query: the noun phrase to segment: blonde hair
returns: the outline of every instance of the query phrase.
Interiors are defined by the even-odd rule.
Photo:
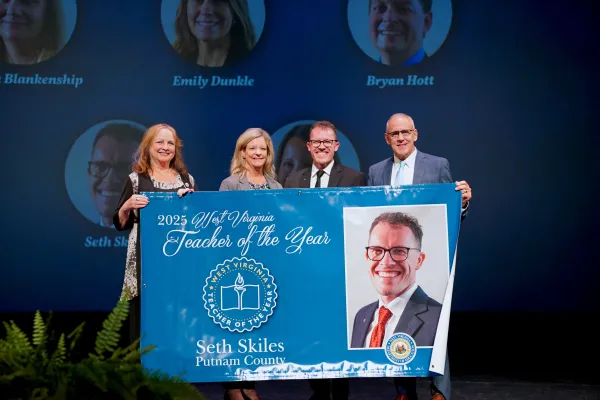
[[[151,162],[149,150],[153,141],[162,129],[167,129],[172,132],[175,140],[175,155],[170,163],[170,167],[174,169],[182,175],[187,174],[187,168],[182,155],[182,151],[183,143],[177,134],[174,128],[169,125],[162,123],[151,126],[151,127],[146,130],[134,157],[133,171],[139,174],[148,174],[151,170]]]
[[[63,16],[63,6],[61,0],[47,0],[46,4],[46,8],[42,30],[36,38],[36,63],[48,60],[56,55],[62,48],[65,44],[65,39],[66,35]],[[7,62],[9,61],[8,56],[4,42],[0,39],[0,60]]]
[[[246,170],[246,162],[242,155],[242,151],[245,150],[249,143],[253,140],[261,137],[265,140],[267,147],[267,154],[266,161],[263,167],[263,175],[272,179],[276,179],[274,164],[274,147],[270,135],[262,129],[258,128],[249,128],[238,137],[233,157],[231,161],[230,172],[231,175],[237,175],[242,176]]]
[[[230,48],[227,58],[227,62],[245,58],[249,52],[253,49],[256,44],[256,35],[254,27],[250,18],[250,12],[247,0],[228,0],[228,4],[231,8],[234,15],[234,23],[230,32],[231,37]],[[199,52],[197,40],[189,28],[188,21],[187,5],[190,0],[180,0],[175,19],[175,40],[173,44],[174,50],[192,62],[196,63],[198,58]]]

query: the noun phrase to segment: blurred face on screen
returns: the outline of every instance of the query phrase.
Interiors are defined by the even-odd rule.
[[[422,48],[424,38],[431,26],[432,16],[431,12],[425,13],[419,0],[371,0],[369,14],[369,28],[371,40],[380,53],[384,64],[399,64],[407,60]]]
[[[242,150],[242,154],[247,164],[247,168],[251,168],[259,170],[263,168],[266,162],[268,151],[267,145],[265,139],[262,137],[257,137],[248,143],[245,149]]]
[[[228,35],[231,29],[234,19],[233,13],[228,0],[189,0],[187,6],[188,22],[190,30],[198,40],[205,41],[218,40]]]
[[[398,297],[410,288],[416,281],[416,271],[420,269],[425,258],[425,254],[413,249],[418,248],[418,243],[411,230],[405,226],[393,226],[383,222],[375,226],[369,238],[369,248],[366,254],[370,269],[370,275],[373,286],[386,304]],[[376,259],[380,261],[371,260]]]
[[[130,172],[132,161],[132,157],[136,150],[138,144],[132,141],[121,142],[110,136],[109,134],[100,138],[94,147],[88,169],[88,175],[92,200],[104,222],[104,226],[112,226],[112,216],[115,210],[124,185],[125,180]]]
[[[36,38],[42,30],[47,6],[46,0],[0,0],[0,37],[6,39],[19,40],[23,40]]]
[[[334,158],[335,153],[339,148],[339,142],[337,142],[335,132],[331,129],[317,126],[310,132],[310,140],[307,144],[307,148],[311,155],[314,163],[317,167],[322,168],[327,167]],[[313,141],[321,141],[315,144]]]
[[[392,116],[386,126],[386,130],[385,137],[386,141],[391,147],[396,157],[401,160],[405,160],[415,149],[415,143],[418,138],[418,132],[415,128],[412,120],[403,116]]]
[[[169,165],[175,156],[176,148],[175,136],[171,130],[166,128],[161,128],[153,140],[149,150],[151,162],[158,164]]]
[[[280,182],[285,182],[285,179],[292,173],[307,167],[310,167],[312,163],[312,159],[310,154],[306,149],[306,143],[298,137],[293,137],[286,142],[285,147],[282,153],[281,160],[279,164],[279,170],[277,173]]]

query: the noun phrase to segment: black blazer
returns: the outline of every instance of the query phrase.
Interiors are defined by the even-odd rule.
[[[328,187],[347,187],[366,186],[366,180],[363,173],[337,163],[335,163],[332,168],[330,177],[329,178]],[[310,188],[311,171],[312,165],[310,167],[297,171],[288,176],[284,184],[284,188]]]

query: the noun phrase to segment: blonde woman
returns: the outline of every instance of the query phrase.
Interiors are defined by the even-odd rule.
[[[247,57],[256,44],[256,33],[249,16],[249,9],[247,0],[181,0],[177,12],[175,22],[175,41],[173,45],[176,51],[190,61],[205,67],[219,67],[229,65]]]
[[[230,176],[222,181],[219,191],[236,190],[279,189],[283,188],[276,178],[274,164],[274,153],[272,141],[268,133],[259,128],[250,128],[240,135],[237,141],[230,167]]]
[[[274,151],[272,141],[268,133],[259,128],[250,128],[240,135],[237,141],[230,167],[230,176],[222,181],[219,191],[252,190],[281,189],[282,187],[276,179],[274,167]],[[223,382],[225,390],[224,400],[259,400],[255,387],[255,382],[249,381]]]
[[[35,64],[49,59],[59,52],[65,43],[65,35],[64,22],[62,18],[62,8],[60,0],[38,0],[34,1],[16,0],[0,0],[0,61],[12,64]]]
[[[140,281],[141,275],[139,231],[139,209],[143,208],[149,203],[149,199],[139,193],[144,192],[177,192],[180,197],[197,189],[194,179],[188,172],[182,154],[182,142],[174,128],[166,124],[158,124],[151,127],[146,131],[136,152],[133,170],[127,179],[113,217],[113,224],[118,231],[130,230],[128,242],[127,254],[122,296],[130,301],[130,342],[134,341],[140,337]]]

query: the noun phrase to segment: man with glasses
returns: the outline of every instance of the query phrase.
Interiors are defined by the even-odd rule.
[[[418,131],[411,117],[405,114],[399,113],[391,116],[386,125],[386,131],[384,135],[386,142],[392,148],[393,156],[373,165],[369,169],[367,180],[368,186],[382,186],[386,185],[397,186],[423,184],[452,183],[452,179],[448,159],[427,154],[417,150],[415,144],[418,138]],[[446,358],[445,375],[432,377],[432,400],[450,400],[451,385],[448,358]],[[415,378],[395,378],[394,382],[398,395],[396,400],[412,400],[417,398]],[[465,218],[467,214],[472,193],[471,189],[466,181],[456,181],[456,190],[461,191],[462,199],[461,220]]]
[[[130,172],[134,154],[140,142],[144,132],[131,124],[114,122],[106,125],[100,129],[94,140],[90,159],[87,170],[89,181],[90,194],[94,205],[98,212],[99,216],[98,224],[103,227],[114,228],[112,219],[126,179]]]
[[[312,166],[292,173],[285,181],[284,188],[316,188],[365,186],[365,178],[363,173],[342,165],[334,160],[335,154],[339,148],[340,144],[337,140],[337,132],[335,127],[330,121],[318,121],[313,124],[310,131],[307,147],[312,159]],[[349,384],[348,379],[341,378],[337,379],[309,379],[310,387],[314,391],[309,400],[347,400],[349,395]]]
[[[363,173],[342,165],[342,164],[334,162],[334,157],[339,148],[340,144],[337,140],[337,132],[335,127],[330,121],[317,121],[312,125],[309,136],[309,139],[306,145],[312,159],[312,166],[293,173],[287,178],[284,184],[284,188],[313,188],[344,187],[365,186],[365,178]]]
[[[368,245],[365,249],[371,282],[379,295],[379,300],[360,309],[355,316],[350,348],[381,348],[394,333],[402,332],[412,336],[418,346],[433,346],[434,339],[441,310],[441,304],[428,296],[416,282],[417,271],[422,267],[426,256],[421,250],[423,231],[416,218],[400,212],[388,212],[380,215],[372,222],[369,232]]]

